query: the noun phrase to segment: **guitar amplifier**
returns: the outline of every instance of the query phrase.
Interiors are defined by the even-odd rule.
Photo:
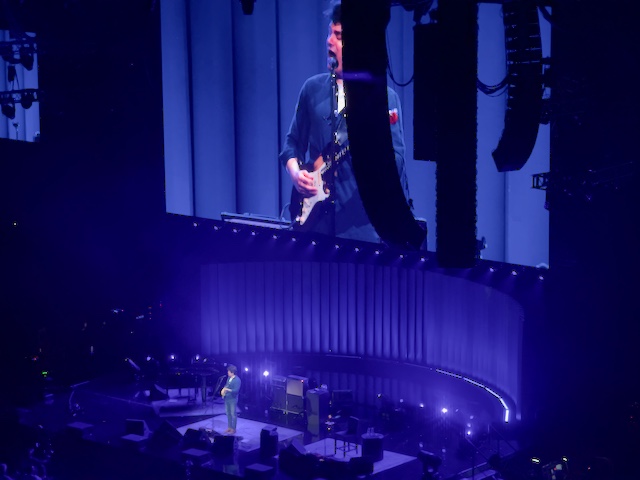
[[[287,396],[286,395],[287,403],[287,411],[296,414],[303,414],[306,405],[304,404],[306,392],[308,387],[308,378],[295,375],[289,375],[287,378],[287,390],[286,388]]]
[[[283,376],[274,375],[271,377],[272,395],[272,401],[271,408],[273,409],[285,411],[287,399],[286,398],[286,392],[287,378]]]
[[[302,397],[304,397],[308,388],[309,381],[307,377],[305,377],[294,375],[289,375],[287,378],[287,395],[292,395]]]

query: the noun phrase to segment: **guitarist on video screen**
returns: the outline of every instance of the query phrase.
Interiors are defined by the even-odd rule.
[[[380,239],[368,218],[361,200],[352,168],[347,136],[347,111],[348,99],[345,95],[342,77],[342,40],[341,7],[338,3],[333,7],[327,40],[329,73],[314,75],[305,82],[300,92],[295,112],[279,158],[290,177],[294,186],[290,210],[294,228],[347,238],[376,242]],[[404,159],[405,146],[399,98],[396,92],[388,88],[389,119],[397,167],[405,194],[408,200],[408,187]]]

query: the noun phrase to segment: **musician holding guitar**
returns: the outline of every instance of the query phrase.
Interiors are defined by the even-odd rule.
[[[235,365],[229,364],[227,368],[227,382],[221,391],[221,395],[224,399],[225,403],[225,410],[228,421],[228,428],[225,433],[236,434],[237,416],[237,409],[238,395],[241,385],[241,381],[237,375],[237,368]]]
[[[327,41],[329,73],[314,75],[306,81],[301,90],[293,119],[279,158],[294,185],[290,210],[294,228],[347,238],[377,242],[381,241],[370,222],[361,200],[352,168],[347,136],[347,118],[348,104],[343,85],[342,54],[343,49],[341,15],[341,4],[333,6]],[[399,98],[396,92],[388,87],[388,99],[390,126],[397,168],[405,194],[408,200],[408,187],[404,159],[405,146]]]

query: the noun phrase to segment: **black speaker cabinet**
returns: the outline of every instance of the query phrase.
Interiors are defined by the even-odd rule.
[[[149,435],[150,430],[144,420],[134,419],[125,419],[125,435],[133,434],[140,436],[145,436]]]
[[[271,408],[284,411],[286,410],[286,393],[287,381],[286,377],[274,375],[271,379],[272,393],[272,401]]]
[[[178,444],[183,438],[179,431],[165,419],[161,424],[151,435],[150,444],[153,448],[166,448]]]
[[[211,443],[209,437],[205,431],[189,428],[185,433],[183,440],[183,445],[188,448],[193,448],[208,449],[211,447]]]
[[[330,395],[328,391],[324,389],[314,389],[308,391],[306,398],[307,408],[306,410],[308,417],[315,416],[319,417],[322,422],[327,418],[330,412]]]
[[[261,430],[260,439],[260,459],[267,459],[272,458],[278,454],[278,442],[279,438],[276,426],[272,425],[267,425]]]
[[[287,394],[287,412],[296,414],[300,414],[304,412],[304,397],[299,396],[290,394]]]
[[[372,459],[367,457],[351,457],[349,461],[349,469],[352,475],[356,476],[360,476],[369,475],[373,474],[374,467],[374,463]]]
[[[232,456],[234,453],[235,445],[235,441],[236,437],[232,435],[217,435],[214,437],[214,441],[213,450],[214,454],[222,456]]]

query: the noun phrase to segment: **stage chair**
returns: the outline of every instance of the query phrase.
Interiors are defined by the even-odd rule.
[[[358,452],[358,442],[364,432],[363,424],[358,417],[350,416],[347,421],[346,430],[336,431],[333,436],[334,438],[334,455],[339,450],[343,451],[343,456],[346,456],[348,452],[353,451],[357,454]],[[340,440],[342,445],[337,445]]]

